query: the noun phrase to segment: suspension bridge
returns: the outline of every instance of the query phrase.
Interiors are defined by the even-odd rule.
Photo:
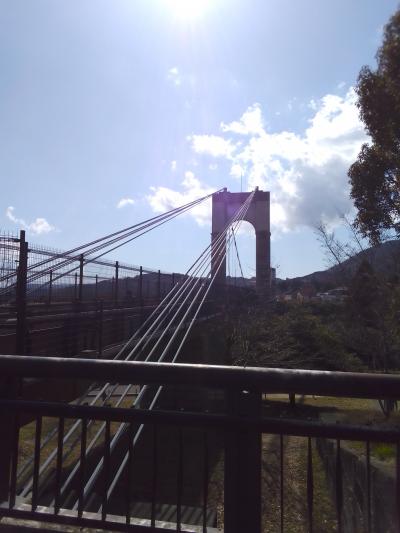
[[[264,233],[269,229],[268,194],[260,191],[238,195],[221,190],[192,202],[62,253],[30,249],[23,232],[19,239],[3,239],[3,247],[8,253],[8,261],[3,261],[3,271],[0,279],[3,329],[15,327],[15,333],[4,334],[3,345],[15,341],[15,352],[21,356],[50,355],[70,356],[94,354],[98,357],[111,357],[116,361],[136,361],[166,363],[179,363],[184,349],[196,325],[220,318],[221,308],[218,304],[219,291],[225,286],[226,259],[230,249],[234,248],[238,263],[242,269],[235,236],[243,220],[249,219],[256,225],[261,223]],[[81,516],[84,509],[102,513],[104,502],[99,504],[99,484],[110,457],[117,456],[128,438],[128,449],[113,467],[113,477],[107,489],[107,502],[111,500],[128,466],[130,448],[134,449],[145,429],[144,423],[133,428],[124,422],[111,432],[109,423],[79,420],[66,427],[53,427],[43,436],[43,423],[36,420],[35,436],[39,443],[33,453],[15,467],[15,502],[30,502],[34,509],[40,504],[77,511]],[[104,256],[132,242],[212,198],[212,240],[183,275],[105,262]],[[109,382],[99,385],[95,381],[73,401],[77,405],[139,408],[151,411],[163,403],[163,386],[156,387],[134,383],[123,386],[119,383]],[[63,477],[53,462],[64,463],[80,441],[82,454]],[[269,263],[257,269],[257,288],[267,290]],[[107,441],[107,455],[94,464],[89,460],[105,437]],[[114,270],[111,282],[88,270],[94,267],[110,267]],[[75,323],[74,340],[68,339],[60,323],[66,320],[69,325],[72,317]],[[88,346],[80,339],[82,332],[93,339],[93,323],[97,328],[97,341]],[[106,342],[104,315],[111,316],[108,337],[117,330],[111,343]],[[123,339],[126,330],[117,323],[128,321],[134,331],[127,340]],[[263,244],[267,248],[262,255],[257,244],[257,253],[267,261],[269,257],[269,233]],[[125,271],[137,272],[135,278],[127,279],[123,288],[121,273]],[[78,480],[82,478],[82,465],[85,465],[84,485],[80,494],[76,489]],[[29,325],[39,323],[48,326],[31,335]],[[145,277],[151,277],[152,284],[144,297]],[[57,480],[57,491],[49,500],[48,491]],[[107,280],[109,293],[108,306],[103,303]],[[47,393],[42,391],[41,398],[50,398],[55,393],[51,390]],[[68,292],[73,294],[73,303],[65,303]],[[29,251],[40,259],[28,262]],[[37,466],[37,458],[42,455],[46,458]],[[18,251],[18,269],[13,265]],[[260,216],[259,201],[265,205]],[[98,303],[102,291],[103,299]]]
[[[235,237],[244,219],[252,224],[256,234],[256,281],[252,296],[268,300],[270,285],[270,244],[269,193],[257,190],[247,193],[230,193],[225,188],[194,201],[65,252],[30,248],[23,233],[17,238],[3,235],[1,245],[4,251],[0,280],[0,352],[0,373],[3,377],[0,400],[0,421],[3,428],[9,428],[0,443],[0,517],[97,528],[108,531],[215,531],[222,518],[218,514],[218,490],[224,493],[223,528],[229,533],[261,531],[261,438],[264,432],[280,435],[281,509],[281,532],[284,528],[284,435],[300,435],[308,438],[307,501],[310,532],[313,524],[313,461],[311,437],[343,439],[400,441],[398,430],[375,431],[371,428],[344,428],[338,425],[266,420],[261,415],[261,392],[382,397],[382,385],[389,398],[399,387],[398,376],[346,376],[335,373],[229,368],[217,335],[209,334],[226,318],[226,263],[230,250],[242,268]],[[207,201],[212,201],[212,240],[182,275],[109,261],[103,257]],[[342,528],[343,497],[337,498],[338,531]],[[223,450],[223,482],[215,482]],[[337,494],[342,494],[339,444]]]

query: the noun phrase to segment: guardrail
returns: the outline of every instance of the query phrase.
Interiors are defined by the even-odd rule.
[[[208,495],[211,472],[208,462],[208,431],[217,432],[224,439],[224,530],[228,533],[259,532],[263,529],[261,484],[262,464],[262,434],[277,435],[280,440],[280,523],[276,530],[285,531],[284,461],[283,436],[305,437],[307,442],[306,481],[306,528],[313,532],[315,500],[314,489],[314,439],[334,439],[335,469],[333,497],[338,531],[343,531],[344,488],[341,441],[361,441],[365,443],[366,481],[365,531],[373,532],[373,503],[371,495],[371,470],[370,445],[375,442],[393,443],[397,449],[395,496],[400,511],[400,428],[325,423],[307,420],[266,417],[262,415],[262,394],[279,393],[377,399],[400,397],[400,375],[368,374],[180,364],[154,363],[12,356],[0,356],[0,375],[3,382],[0,406],[2,427],[14,428],[4,433],[0,446],[0,493],[3,497],[0,517],[21,518],[119,531],[215,531],[209,524],[209,506]],[[64,379],[70,380],[87,379],[91,381],[171,386],[188,386],[192,389],[218,389],[224,392],[225,406],[223,412],[190,412],[181,409],[167,410],[162,404],[155,410],[102,407],[22,400],[18,395],[17,383],[21,378]],[[162,521],[157,515],[157,489],[160,458],[157,452],[156,430],[165,426],[177,428],[177,488],[172,521]],[[152,483],[148,518],[139,518],[132,515],[131,472],[129,466],[134,457],[133,434],[141,423],[152,429],[149,446],[153,447]],[[200,525],[185,524],[184,514],[183,457],[185,451],[182,434],[190,428],[197,428],[205,439],[198,457],[193,458],[201,472]],[[63,438],[68,419],[80,420],[80,477],[76,488],[78,502],[77,509],[70,509],[61,499],[60,492],[65,474],[63,466]],[[88,459],[86,452],[87,429],[90,421],[102,421],[106,424],[102,451],[103,471],[101,486],[96,489],[102,502],[97,513],[87,510],[90,495],[85,493]],[[111,515],[109,495],[115,472],[112,467],[110,444],[110,427],[117,422],[125,424],[126,436],[122,450],[128,457],[125,475],[126,493],[125,512]],[[39,498],[42,481],[39,473],[42,424],[46,416],[56,421],[57,456],[54,467],[53,504],[44,505]],[[17,478],[21,419],[35,419],[33,471],[33,482],[30,497],[19,501]],[[393,531],[398,531],[400,520],[397,516]]]

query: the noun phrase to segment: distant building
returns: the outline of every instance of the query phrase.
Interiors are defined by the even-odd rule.
[[[332,289],[326,292],[317,294],[317,298],[322,301],[340,302],[345,300],[348,296],[348,289],[345,287],[337,287],[339,288]]]

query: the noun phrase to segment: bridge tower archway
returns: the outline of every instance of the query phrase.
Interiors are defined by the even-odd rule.
[[[248,222],[253,226],[256,236],[256,287],[258,291],[267,291],[270,287],[270,193],[256,189],[253,198],[245,216],[242,219]],[[212,202],[212,261],[211,265],[212,275],[216,274],[221,255],[225,253],[226,246],[222,246],[222,250],[216,250],[215,242],[228,223],[250,195],[252,193],[232,193],[224,189],[222,191],[213,195]],[[226,260],[224,259],[216,276],[215,283],[220,286],[226,284]]]

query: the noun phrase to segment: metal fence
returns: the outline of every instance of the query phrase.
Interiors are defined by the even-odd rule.
[[[344,447],[347,441],[364,442],[363,475],[364,483],[361,488],[363,531],[399,531],[400,504],[400,428],[385,426],[364,426],[341,423],[327,423],[294,417],[284,418],[266,416],[262,410],[262,394],[296,394],[357,398],[397,398],[400,390],[400,376],[311,371],[153,363],[97,361],[0,356],[0,374],[4,380],[0,405],[2,426],[12,428],[1,440],[0,516],[120,531],[216,531],[210,521],[212,515],[211,486],[216,466],[211,460],[211,441],[216,434],[220,437],[223,467],[220,491],[224,498],[218,525],[228,533],[285,531],[291,503],[286,499],[292,480],[285,466],[285,439],[296,436],[305,440],[307,455],[303,467],[306,490],[303,496],[304,516],[298,516],[298,531],[313,531],[319,496],[315,494],[315,463],[321,459],[320,443],[329,442],[331,452],[322,452],[322,460],[331,465],[331,494],[338,532],[348,530],[345,518],[348,504]],[[50,380],[61,373],[64,380],[88,379],[103,382],[160,385],[187,388],[173,409],[162,403],[154,410],[102,407],[27,400],[19,397],[16,383],[22,378]],[[375,507],[376,480],[372,473],[371,448],[376,441],[389,443],[395,450],[394,484],[384,497],[392,496],[395,502],[390,527],[379,529],[386,519]],[[277,518],[271,530],[263,520],[262,506],[271,506],[271,491],[262,494],[263,452],[262,437],[276,434],[279,444],[277,454]],[[61,489],[71,466],[63,448],[63,437],[71,420],[80,422],[76,459],[80,474],[75,489],[76,507],[61,497]],[[134,462],[138,451],[133,439],[137,427],[142,424],[149,429],[145,446],[147,466],[142,484],[147,503],[146,512],[138,517],[138,496],[134,490],[134,481],[139,475]],[[27,422],[33,426],[32,487],[22,500],[19,496],[18,469],[25,443],[21,435]],[[175,449],[175,489],[168,492],[169,518],[162,517],[160,496],[165,465],[172,461],[167,451],[171,434]],[[41,474],[43,427],[50,419],[53,424],[53,442],[57,453],[52,465],[53,477],[51,482]],[[212,409],[213,402],[202,401],[203,407],[194,412],[187,408],[188,388],[192,390],[220,391],[224,399],[223,408]],[[86,454],[89,425],[95,421],[104,422],[105,428],[102,445]],[[102,463],[102,474],[94,495],[85,491],[89,461]],[[122,484],[117,503],[109,496],[121,455],[127,454]],[[110,448],[110,439],[116,424],[123,424],[126,437],[117,451]],[[198,483],[197,508],[188,514],[186,495]],[[194,456],[185,435],[197,430],[197,452]],[[273,463],[273,454],[267,454],[266,460]],[[160,441],[161,428],[168,429]],[[191,478],[187,476],[186,468],[191,470]],[[191,521],[197,510],[197,521]],[[42,495],[47,491],[48,500]]]
[[[96,350],[101,354],[104,346],[125,340],[183,276],[175,273],[168,273],[120,262],[68,254],[62,251],[30,244],[25,241],[25,232],[21,231],[19,236],[11,234],[0,235],[0,353],[8,353],[44,355],[75,355],[84,350]]]
[[[98,299],[120,302],[140,297],[157,298],[165,294],[181,275],[105,259],[95,259],[88,256],[68,254],[63,251],[25,243],[25,232],[18,236],[11,234],[0,235],[0,304],[15,303],[17,299],[17,282],[20,269],[27,270],[26,279],[26,297],[28,303],[42,303],[69,302],[74,300],[87,301]],[[21,250],[26,246],[26,258],[21,258]]]

